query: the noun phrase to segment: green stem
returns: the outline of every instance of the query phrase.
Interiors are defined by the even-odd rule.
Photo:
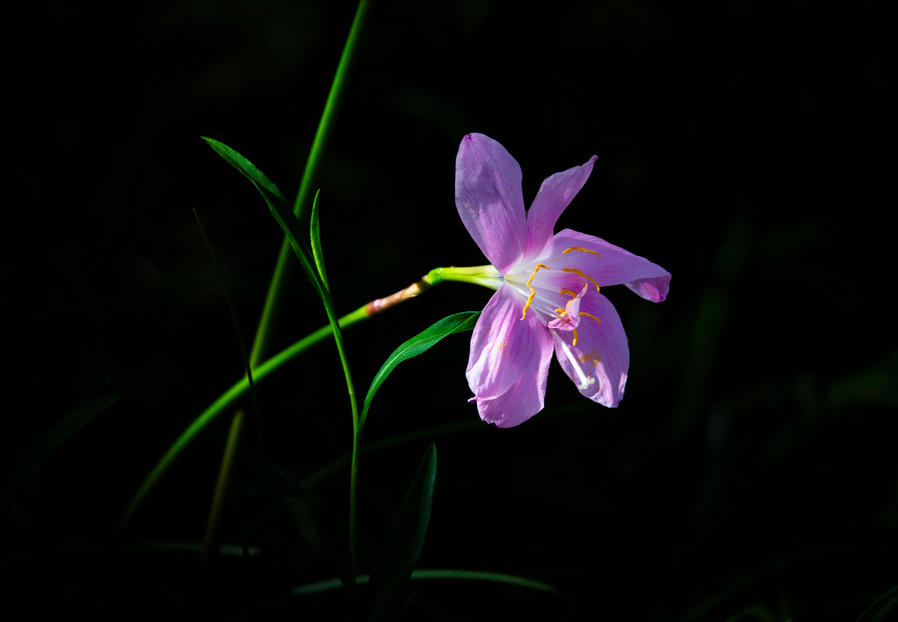
[[[134,496],[119,522],[115,533],[119,534],[134,512],[157,481],[186,446],[221,413],[227,410],[245,396],[249,388],[248,379],[244,376],[224,393],[211,405],[184,431],[147,476]],[[372,301],[338,320],[339,328],[344,329],[377,314],[398,303],[416,296],[438,282],[429,275],[396,293],[383,299]],[[298,356],[306,350],[334,334],[333,329],[329,323],[271,358],[258,367],[253,369],[253,378],[256,383],[260,382],[273,372]]]
[[[352,584],[350,586],[350,592],[354,602],[357,571],[357,501],[359,458],[361,442],[361,438],[363,426],[356,424],[353,431],[353,438],[351,459],[350,480],[349,536]]]
[[[182,433],[157,464],[143,482],[119,522],[117,529],[118,534],[149,491],[174,460],[198,434],[220,414],[232,406],[248,392],[249,384],[245,375],[217,399]],[[268,360],[253,371],[253,376],[256,383],[260,382],[277,369],[289,362],[305,351],[333,334],[332,326],[327,325],[310,334]],[[339,319],[340,328],[348,327],[371,316],[366,305]]]
[[[360,2],[335,75],[306,165],[294,208],[297,218],[301,219],[303,208],[308,204],[309,196],[340,101],[344,92],[349,69],[369,4],[367,0]],[[262,359],[267,350],[280,307],[284,285],[287,281],[292,267],[290,242],[284,237],[255,336],[250,357],[250,366],[253,370]],[[227,448],[223,457],[208,520],[205,541],[209,547],[213,546],[218,522],[218,515],[222,506],[230,471],[230,465],[238,445],[244,414],[242,410],[236,413],[227,442]],[[210,551],[204,550],[204,558]]]
[[[306,164],[293,212],[301,222],[305,222],[304,215],[309,205],[311,192],[337,110],[344,94],[347,77],[360,34],[363,22],[371,3],[366,0],[360,2],[331,87]],[[294,264],[290,259],[293,253],[289,242],[286,237],[282,244],[257,331],[251,358],[253,362],[258,362],[266,349],[278,314],[283,289]]]

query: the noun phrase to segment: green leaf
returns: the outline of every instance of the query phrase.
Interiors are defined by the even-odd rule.
[[[382,620],[398,600],[410,579],[423,547],[430,518],[437,462],[435,445],[431,443],[426,451],[413,481],[383,540],[380,554],[373,565],[370,584],[372,597],[370,620]]]
[[[0,507],[21,487],[26,483],[63,443],[82,427],[108,408],[121,396],[116,394],[102,397],[91,401],[77,408],[64,417],[29,445],[22,454],[11,475],[7,481],[0,496]]]
[[[371,3],[367,1],[360,1],[333,80],[308,158],[294,206],[294,212],[301,221],[307,206],[308,196],[317,177],[317,171],[336,120],[337,110],[347,91],[346,85],[353,59],[357,56],[358,44],[366,17]]]
[[[206,137],[202,137],[212,149],[251,180],[259,189],[263,196],[267,193],[272,195],[281,201],[286,204],[286,199],[276,185],[272,182],[256,167],[252,163],[239,153],[219,141]]]
[[[312,269],[299,227],[299,222],[290,210],[280,190],[258,169],[239,153],[220,142],[210,138],[203,137],[209,146],[247,177],[253,183],[265,200],[270,210],[281,227],[319,296],[324,300],[325,296],[316,271]],[[243,393],[248,387],[248,383],[241,382],[234,385],[199,416],[176,440],[146,477],[128,505],[116,528],[116,533],[120,533],[133,514],[162,475],[195,437],[218,415]],[[262,374],[261,368],[256,376],[257,381]]]
[[[318,202],[319,190],[315,195],[313,202],[312,211],[310,222],[310,238],[313,257],[317,271],[325,289],[329,292],[329,286],[324,265],[320,231]]]
[[[468,311],[455,314],[442,319],[398,347],[387,359],[375,376],[364,401],[361,419],[363,424],[372,400],[378,389],[399,363],[422,354],[445,337],[451,334],[473,330],[480,313]]]
[[[342,337],[342,332],[340,327],[328,282],[323,257],[319,225],[318,194],[316,191],[313,203],[310,225],[310,238],[312,246],[312,252],[320,285],[319,292],[333,331],[335,342],[344,372],[348,391],[350,398],[354,431],[358,431],[359,425],[358,411],[354,387]]]
[[[286,200],[278,188],[265,175],[243,156],[234,150],[220,142],[210,138],[202,137],[218,154],[240,171],[253,183],[262,195],[276,220],[281,227],[294,250],[317,293],[324,298],[319,278],[309,259],[309,253],[299,226],[299,221],[287,205]]]

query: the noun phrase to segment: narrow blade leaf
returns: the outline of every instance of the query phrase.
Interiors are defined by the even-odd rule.
[[[384,619],[394,604],[398,601],[410,578],[422,550],[430,518],[437,462],[435,445],[431,443],[426,451],[412,483],[383,540],[380,554],[374,563],[370,581],[372,602],[370,619],[374,621]]]
[[[256,187],[267,203],[273,215],[285,234],[319,296],[324,297],[321,286],[320,280],[309,259],[309,252],[303,236],[300,231],[298,220],[289,207],[282,193],[264,174],[243,156],[223,143],[207,137],[203,137],[207,144],[227,161],[244,174]]]
[[[326,274],[323,258],[323,250],[321,242],[318,201],[319,191],[315,194],[310,222],[310,236],[312,253],[318,274],[325,288],[329,293],[329,286]]]
[[[255,167],[252,163],[239,153],[219,141],[206,137],[202,137],[212,149],[251,180],[260,190],[264,196],[266,192],[279,199],[286,204],[286,199],[276,185],[267,178],[262,171]]]
[[[387,359],[375,376],[365,398],[361,417],[363,424],[374,395],[386,379],[399,363],[422,354],[445,337],[451,334],[473,330],[480,313],[468,311],[455,314],[442,319],[398,347]]]

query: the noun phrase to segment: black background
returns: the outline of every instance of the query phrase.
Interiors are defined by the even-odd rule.
[[[379,3],[372,8],[318,181],[325,255],[339,313],[390,294],[437,266],[485,263],[457,216],[453,200],[454,158],[463,134],[479,131],[500,141],[521,164],[528,204],[543,178],[599,155],[593,175],[557,225],[598,236],[662,265],[673,274],[669,300],[654,306],[620,287],[606,290],[629,331],[631,366],[626,399],[613,411],[584,400],[554,362],[544,412],[516,429],[481,426],[435,438],[439,459],[433,518],[419,567],[489,570],[538,579],[562,589],[564,598],[497,584],[423,583],[401,619],[544,619],[725,620],[751,606],[771,620],[854,619],[895,583],[898,476],[894,446],[898,371],[893,304],[896,147],[893,27],[875,2],[824,9],[812,3],[723,2],[701,8],[642,2],[569,3]],[[118,552],[98,557],[135,489],[176,436],[241,374],[242,361],[223,293],[191,210],[196,208],[217,253],[246,338],[251,340],[280,244],[281,233],[254,187],[205,145],[200,135],[221,140],[247,157],[293,197],[352,18],[352,3],[198,2],[136,4],[37,2],[6,17],[7,192],[3,261],[5,336],[3,470],[12,469],[26,444],[75,407],[98,381],[98,394],[122,393],[116,405],[78,432],[1,511],[7,543],[0,595],[16,620],[49,614],[96,619],[151,619],[200,610],[219,618],[238,614],[249,582],[259,603],[274,597],[272,528],[254,536],[263,551],[246,579],[238,558],[221,558],[213,589],[196,587],[196,554]],[[328,342],[259,387],[263,425],[270,455],[280,464],[307,475],[350,449],[350,414],[337,355]],[[365,440],[478,418],[464,378],[468,337],[454,335],[420,358],[400,366],[377,394]],[[200,542],[228,424],[222,418],[189,447],[141,508],[119,542]],[[359,392],[397,345],[449,313],[483,308],[487,290],[449,282],[345,335]],[[362,573],[414,473],[428,440],[420,439],[364,457],[360,485]],[[279,350],[327,322],[314,293],[297,269],[279,320],[274,347]],[[290,535],[284,580],[295,586],[335,576],[335,570],[299,535]],[[295,619],[343,617],[337,595],[294,598]],[[315,490],[343,514],[349,478],[343,470]],[[252,482],[256,437],[248,434],[236,477]],[[225,542],[239,542],[239,512],[230,508],[221,527]],[[258,519],[263,503],[243,502],[244,520]]]

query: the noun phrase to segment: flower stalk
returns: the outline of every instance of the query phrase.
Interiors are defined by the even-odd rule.
[[[247,378],[243,376],[208,407],[183,431],[143,481],[120,519],[116,529],[116,534],[120,533],[150,491],[175,460],[198,435],[223,413],[229,411],[248,395],[249,385]],[[333,336],[333,328],[328,324],[311,333],[267,360],[252,371],[254,381],[257,385],[276,371],[319,343]],[[417,286],[421,293],[433,285],[429,282],[426,288],[420,286],[419,281],[386,298],[396,300],[388,305],[374,305],[373,301],[338,319],[339,328],[344,329],[366,320],[403,301],[415,297],[410,295],[398,295]]]

